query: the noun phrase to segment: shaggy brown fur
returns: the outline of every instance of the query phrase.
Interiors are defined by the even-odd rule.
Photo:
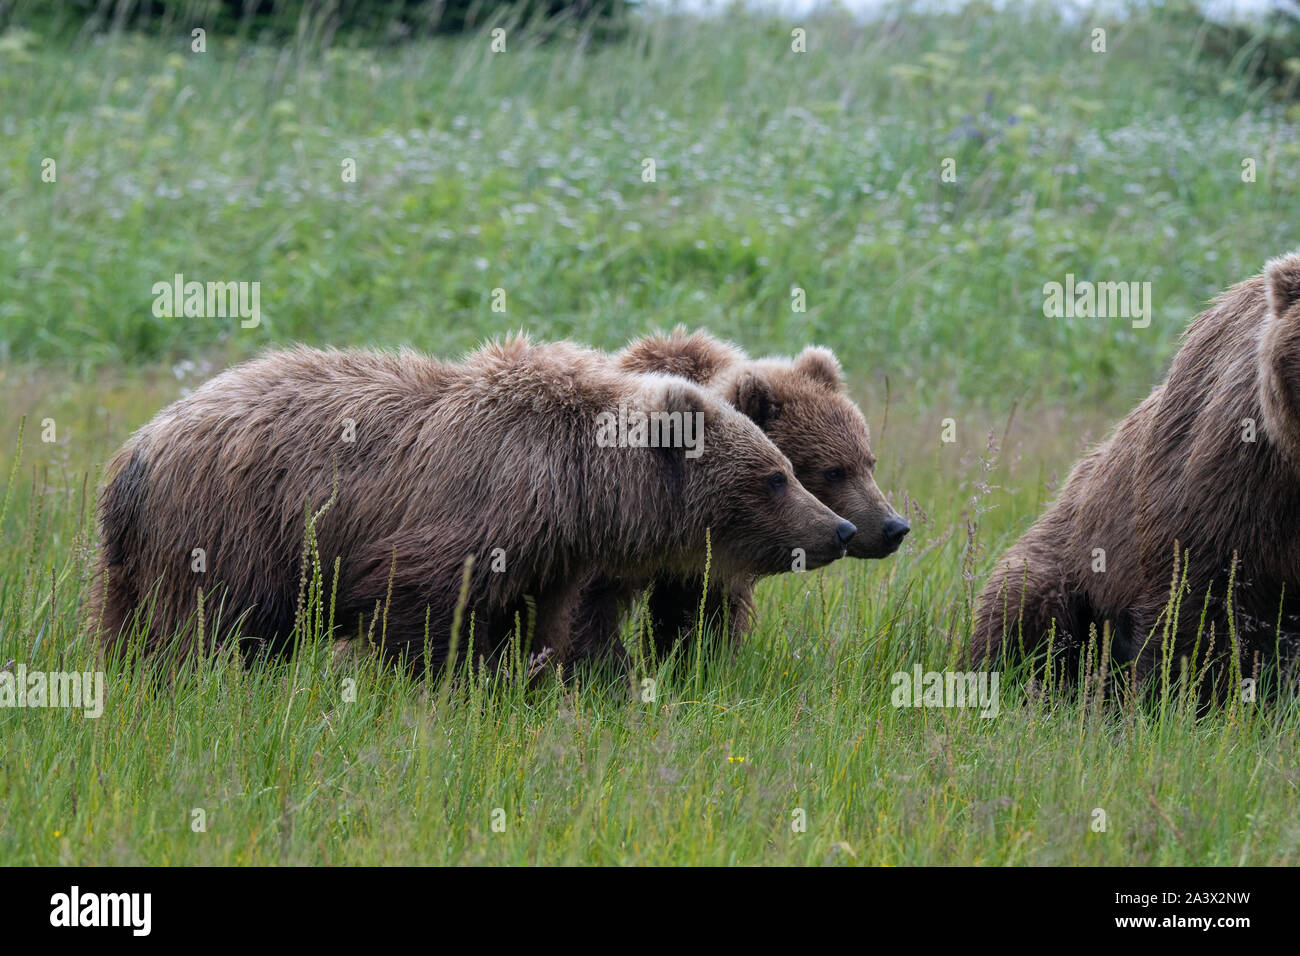
[[[1256,653],[1265,660],[1300,645],[1300,538],[1294,523],[1300,512],[1300,255],[1269,262],[1265,273],[1229,289],[1191,324],[1166,380],[1121,423],[1109,439],[1078,461],[1055,503],[999,561],[980,598],[971,648],[976,659],[1041,651],[1055,622],[1054,647],[1062,649],[1067,672],[1075,669],[1091,626],[1113,632],[1112,659],[1132,662],[1140,676],[1159,668],[1166,625],[1171,624],[1171,660],[1223,663],[1230,652],[1229,617],[1231,613],[1244,674],[1251,675]],[[1188,583],[1175,620],[1167,612],[1177,549]],[[1237,561],[1232,607],[1225,600],[1234,553]],[[1105,549],[1105,573],[1092,570],[1096,548]],[[1246,420],[1256,422],[1257,434],[1251,443]],[[1209,601],[1203,630],[1199,627],[1207,596]]]
[[[499,647],[518,613],[535,613],[532,650],[550,649],[549,663],[563,664],[570,650],[569,616],[580,589],[599,570],[646,576],[701,566],[710,528],[714,562],[729,576],[784,569],[794,546],[807,548],[811,564],[824,564],[843,554],[841,519],[797,483],[789,463],[753,423],[705,391],[679,378],[621,372],[602,354],[566,343],[537,344],[518,338],[486,346],[455,365],[409,352],[321,351],[300,347],[263,356],[219,375],[141,428],[113,460],[101,504],[101,601],[91,613],[114,648],[140,613],[147,651],[193,652],[197,630],[189,626],[201,587],[215,644],[227,639],[238,617],[246,649],[282,650],[294,626],[306,512],[330,500],[337,469],[337,496],[315,527],[324,566],[342,557],[336,613],[344,637],[364,633],[377,613],[385,652],[418,664],[443,662],[466,559],[474,557],[465,620],[474,614],[476,648]],[[692,458],[680,448],[598,447],[597,415],[627,408],[704,414],[704,453]],[[191,551],[206,549],[206,573],[191,571]],[[504,548],[505,570],[493,570],[495,548]],[[355,441],[344,441],[346,419],[355,421]],[[422,662],[427,615],[431,660]]]
[[[758,424],[790,460],[799,481],[829,507],[855,525],[857,532],[849,542],[848,555],[865,558],[881,558],[895,551],[910,528],[888,503],[873,479],[876,460],[870,449],[868,427],[859,409],[847,395],[840,365],[830,350],[810,346],[795,358],[748,359],[742,351],[701,331],[690,333],[680,326],[668,335],[651,335],[632,342],[616,359],[623,370],[642,373],[661,372],[682,376],[707,387]],[[703,594],[703,579],[696,574],[660,577],[651,587],[649,609],[651,629],[657,649],[662,653],[687,636],[698,620]],[[613,605],[629,606],[644,582],[617,582],[607,575],[593,584],[584,600],[577,627],[600,635],[594,643],[609,647],[608,630],[616,630],[620,613]],[[718,622],[727,617],[733,639],[748,629],[755,575],[726,578],[715,570],[704,614]]]

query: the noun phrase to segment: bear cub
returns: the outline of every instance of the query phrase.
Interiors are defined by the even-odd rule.
[[[636,576],[684,573],[703,565],[708,540],[715,566],[728,576],[769,573],[787,568],[793,548],[804,548],[813,567],[838,559],[851,538],[851,525],[801,486],[790,463],[754,423],[706,390],[677,377],[620,370],[602,353],[567,343],[540,344],[519,336],[485,346],[455,364],[418,354],[300,348],[272,352],[226,371],[160,413],[133,435],[111,462],[99,512],[103,548],[90,620],[111,649],[139,633],[146,653],[191,654],[200,639],[193,622],[202,592],[209,649],[237,636],[246,655],[286,650],[296,622],[307,514],[317,513],[313,532],[342,637],[370,637],[386,655],[420,666],[440,666],[449,654],[453,618],[463,601],[462,651],[471,629],[475,656],[497,654],[517,621],[527,622],[532,652],[561,667],[573,651],[572,614],[583,587],[599,572]],[[598,440],[610,415],[639,413],[661,423],[670,442],[614,444]],[[689,448],[680,424],[698,421],[702,441]]]

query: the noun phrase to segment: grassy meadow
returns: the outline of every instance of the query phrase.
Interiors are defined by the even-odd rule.
[[[452,357],[511,329],[617,349],[631,337],[682,322],[734,340],[754,354],[834,347],[871,425],[880,485],[914,528],[898,555],[764,582],[755,631],[740,650],[666,663],[638,659],[636,688],[482,679],[416,681],[369,661],[333,658],[317,604],[300,654],[287,664],[247,669],[224,657],[176,674],[107,666],[105,713],[0,707],[0,864],[1300,864],[1300,705],[1289,687],[1200,713],[1177,682],[1155,701],[1064,692],[1003,672],[999,713],[892,706],[892,674],[960,668],[973,598],[997,553],[1041,511],[1076,456],[1159,382],[1186,323],[1216,293],[1295,245],[1300,175],[1294,84],[1259,81],[1242,59],[1207,55],[1201,18],[1177,8],[1066,22],[1045,5],[996,10],[978,2],[954,14],[899,13],[868,22],[829,12],[793,21],[736,10],[711,21],[651,12],[615,43],[542,42],[511,28],[505,53],[492,53],[488,32],[391,46],[263,44],[212,34],[197,54],[188,35],[58,35],[10,28],[0,42],[0,669],[95,670],[105,666],[77,628],[96,545],[92,510],[100,468],[134,428],[218,369],[278,343],[409,346]],[[1119,319],[1044,318],[1042,286],[1067,277],[1152,283],[1150,327]],[[156,317],[151,286],[180,272],[188,279],[260,282],[261,321]],[[1092,52],[1092,27],[1106,28],[1106,53]],[[806,29],[807,53],[791,51],[793,28]]]

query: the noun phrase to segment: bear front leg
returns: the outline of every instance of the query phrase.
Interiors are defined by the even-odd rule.
[[[596,578],[582,588],[572,619],[572,647],[568,658],[571,668],[594,672],[599,679],[629,676],[632,672],[632,662],[620,639],[620,621],[625,608],[631,603],[636,589],[633,583],[618,579]]]
[[[680,645],[688,651],[696,640],[702,605],[705,628],[727,628],[727,640],[734,644],[747,629],[751,615],[752,583],[727,586],[710,586],[706,597],[702,578],[692,576],[687,578],[671,578],[656,581],[653,585],[648,606],[649,620],[656,655],[662,659]]]
[[[685,579],[671,578],[658,579],[653,582],[646,607],[648,626],[656,659],[666,658],[677,646],[688,642],[691,630],[695,625],[703,592],[702,581],[693,577]]]
[[[527,650],[526,663],[530,682],[535,684],[543,680],[546,673],[559,669],[563,672],[569,666],[575,647],[574,616],[581,600],[582,588],[580,584],[557,585],[535,597],[528,596],[523,599],[526,605],[531,604],[531,632],[523,635],[523,645]]]
[[[1070,592],[1065,571],[1056,549],[1050,546],[1039,526],[1035,526],[1000,559],[978,599],[970,645],[971,658],[977,664],[1018,659],[1022,652],[1028,657],[1045,648],[1055,623],[1054,647],[1070,647],[1079,636],[1075,633],[1080,624],[1074,609],[1084,597]]]

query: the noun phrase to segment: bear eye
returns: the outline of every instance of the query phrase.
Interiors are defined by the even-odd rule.
[[[826,470],[824,473],[825,480],[830,483],[837,483],[843,481],[845,477],[845,471],[841,468],[835,467]]]
[[[776,472],[769,475],[765,481],[769,489],[774,492],[779,492],[787,486],[787,480],[785,475],[780,472]]]

